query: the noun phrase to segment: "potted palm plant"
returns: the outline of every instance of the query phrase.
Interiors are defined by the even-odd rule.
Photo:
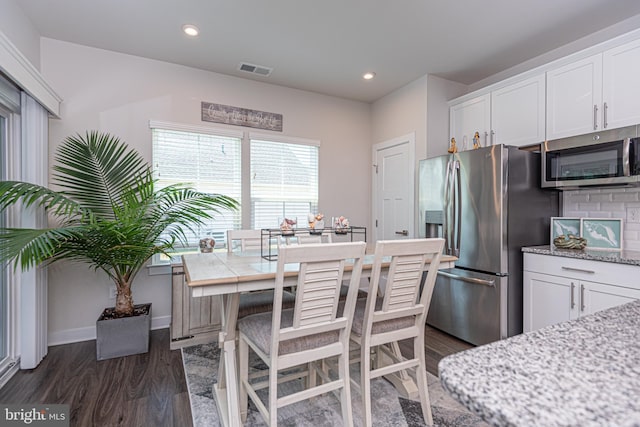
[[[46,229],[0,228],[0,264],[13,263],[16,268],[26,269],[63,260],[79,261],[105,273],[116,285],[116,306],[106,310],[101,317],[107,321],[115,319],[132,319],[141,310],[133,302],[131,286],[137,274],[155,254],[167,254],[179,244],[187,243],[186,233],[193,230],[222,210],[236,210],[239,204],[233,199],[224,195],[203,193],[181,184],[156,189],[151,168],[138,153],[112,135],[95,131],[66,138],[57,149],[53,171],[52,182],[57,190],[25,182],[0,181],[0,211],[20,202],[26,207],[37,206],[46,208],[53,225]],[[107,330],[117,335],[111,341],[101,336],[100,319],[97,328],[97,356],[98,360],[148,351],[149,326],[146,326],[146,340],[138,337],[140,329],[128,323],[122,326],[107,326]],[[131,348],[136,341],[142,341],[140,348]],[[134,337],[125,335],[131,331],[135,333]],[[146,314],[149,324],[150,306]]]

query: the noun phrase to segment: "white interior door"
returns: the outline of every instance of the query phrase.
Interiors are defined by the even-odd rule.
[[[408,239],[414,237],[414,170],[415,166],[413,157],[415,142],[415,136],[411,134],[379,144],[374,147],[374,162],[375,166],[374,177],[374,240],[380,240]]]

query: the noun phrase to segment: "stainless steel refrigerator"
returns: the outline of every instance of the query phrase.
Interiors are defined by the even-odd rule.
[[[422,237],[442,237],[446,238],[445,253],[457,256],[456,268],[439,271],[426,323],[473,344],[480,345],[522,333],[523,311],[522,258],[521,247],[548,244],[550,217],[559,215],[559,192],[540,189],[540,154],[501,145],[487,147],[420,161],[419,178],[419,212]]]

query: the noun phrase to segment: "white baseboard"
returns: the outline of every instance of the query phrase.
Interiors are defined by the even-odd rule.
[[[52,346],[72,343],[91,340],[96,340],[96,329],[95,325],[90,327],[78,328],[50,332],[48,335],[48,346]],[[171,322],[171,315],[163,316],[153,317],[151,323],[151,330],[168,328]]]

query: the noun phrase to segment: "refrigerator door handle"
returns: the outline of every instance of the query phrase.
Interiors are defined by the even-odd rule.
[[[469,283],[482,285],[486,286],[495,287],[495,280],[483,280],[483,279],[461,276],[444,271],[438,271],[437,274],[445,277],[454,279]]]
[[[454,166],[455,170],[456,190],[456,196],[457,211],[455,214],[455,227],[456,239],[454,247],[454,256],[459,257],[460,253],[461,235],[461,216],[462,212],[461,187],[460,165],[459,161],[456,161]]]
[[[450,191],[450,174],[452,163],[451,159],[447,163],[445,174],[444,199],[443,211],[443,236],[445,240],[445,248],[446,254],[450,255],[452,252],[450,235],[449,213]]]

